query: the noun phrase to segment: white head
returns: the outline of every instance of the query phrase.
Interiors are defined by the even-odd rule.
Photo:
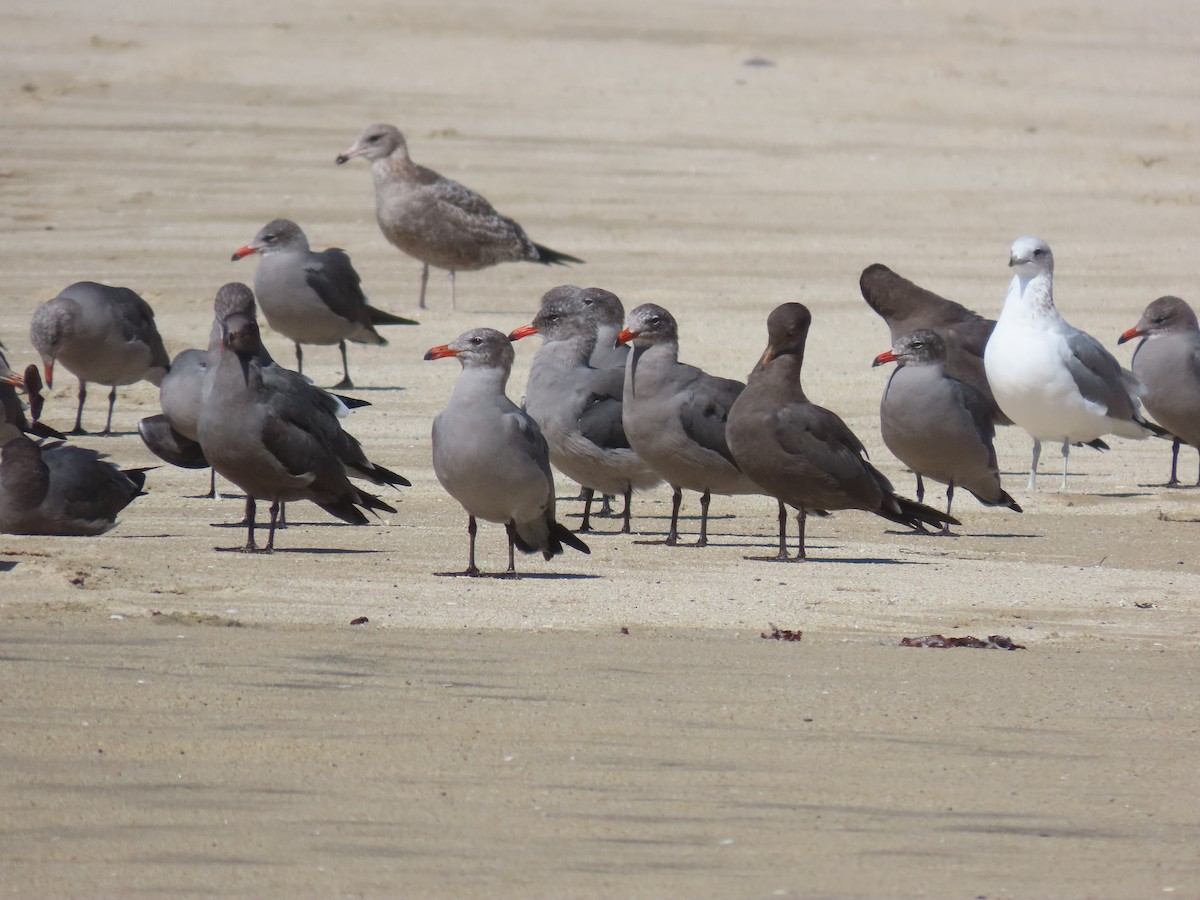
[[[1015,240],[1011,247],[1009,265],[1016,273],[1024,278],[1030,278],[1042,274],[1053,274],[1054,263],[1052,252],[1044,240],[1030,236],[1024,236]]]

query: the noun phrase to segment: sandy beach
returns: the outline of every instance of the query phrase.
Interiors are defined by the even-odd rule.
[[[1200,897],[1199,563],[1195,551],[1200,489],[1166,489],[1170,444],[1113,438],[1111,452],[1072,452],[1070,492],[1058,491],[1058,448],[1046,448],[1038,492],[1026,491],[1029,437],[1010,427],[996,437],[1004,482],[1023,514],[955,497],[956,536],[916,536],[860,511],[809,522],[809,562],[784,566],[746,560],[775,548],[775,502],[765,497],[714,497],[709,548],[661,547],[671,501],[665,487],[634,497],[634,540],[604,519],[587,555],[519,558],[520,581],[446,577],[466,565],[466,514],[438,485],[430,464],[430,421],[448,400],[459,366],[421,354],[478,324],[508,331],[530,320],[544,291],[562,282],[607,287],[631,306],[659,302],[680,319],[682,359],[743,380],[765,347],[767,313],[793,300],[814,311],[804,388],[847,421],[903,494],[914,480],[881,442],[877,406],[889,370],[869,365],[890,340],[858,291],[858,273],[875,261],[993,318],[1004,300],[1012,238],[1035,233],[1054,247],[1058,309],[1128,363],[1134,346],[1115,343],[1153,298],[1171,293],[1197,303],[1199,10],[1181,1],[1102,9],[1071,1],[965,9],[960,4],[600,3],[232,4],[12,2],[0,10],[0,103],[6,127],[0,181],[5,288],[0,337],[15,368],[37,360],[27,333],[33,308],[79,279],[126,285],[150,301],[170,352],[205,344],[218,286],[253,279],[255,259],[229,260],[270,218],[294,218],[315,246],[347,249],[375,306],[422,321],[385,331],[390,347],[350,347],[357,395],[373,403],[348,422],[371,456],[414,483],[385,496],[399,512],[357,529],[297,503],[271,557],[215,552],[244,541],[241,499],[202,500],[208,475],[160,466],[113,532],[95,539],[0,536],[0,892],[15,897]],[[414,159],[478,190],[540,242],[588,261],[571,269],[512,264],[458,276],[456,312],[445,272],[431,273],[428,311],[415,308],[420,268],[380,236],[366,164],[333,162],[371,121],[403,128]],[[120,391],[112,436],[80,439],[126,467],[157,464],[135,434],[138,419],[159,412],[157,390],[145,382]],[[900,648],[901,637],[1004,635],[1026,647],[1015,652]],[[69,429],[77,384],[60,372],[43,418]],[[325,386],[342,377],[337,348],[306,347],[305,372]],[[504,529],[482,526],[480,566],[504,568]],[[520,398],[537,338],[520,342],[509,395]],[[559,479],[559,518],[578,523],[577,485]],[[103,425],[103,389],[92,390],[84,426]],[[800,643],[762,639],[773,626],[805,632]],[[265,330],[272,354],[290,362],[291,342]],[[687,538],[698,529],[696,496],[685,498]],[[1197,454],[1183,450],[1180,479],[1194,482]]]

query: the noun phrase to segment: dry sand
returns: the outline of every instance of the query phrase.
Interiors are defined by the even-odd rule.
[[[1021,1],[966,10],[958,3],[475,3],[9,2],[0,11],[0,199],[5,289],[0,335],[15,365],[33,360],[26,329],[34,306],[81,278],[128,285],[152,301],[171,352],[204,342],[216,287],[254,272],[228,255],[276,215],[297,219],[315,245],[347,248],[377,306],[412,315],[420,269],[378,235],[366,166],[332,164],[368,122],[393,121],[407,132],[414,158],[478,189],[543,243],[589,260],[573,270],[514,265],[459,276],[459,312],[449,313],[446,275],[434,272],[421,327],[389,330],[390,348],[351,348],[354,373],[373,405],[350,422],[374,458],[412,478],[395,515],[367,528],[344,527],[300,504],[271,558],[213,552],[241,541],[239,501],[203,501],[204,475],[159,467],[115,531],[95,540],[0,537],[0,891],[13,896],[864,897],[1200,897],[1200,761],[1196,695],[1200,568],[1194,551],[1200,491],[1164,490],[1170,447],[1115,439],[1113,452],[1072,455],[1072,492],[1059,494],[1052,447],[1041,492],[1024,490],[1029,441],[1010,428],[997,441],[1007,486],[1026,511],[986,510],[962,495],[959,537],[913,537],[863,513],[811,523],[811,564],[782,566],[743,560],[774,545],[774,503],[755,497],[714,499],[713,547],[677,550],[597,534],[591,557],[523,558],[520,582],[435,577],[465,565],[465,515],[437,486],[429,462],[429,423],[448,396],[458,366],[420,361],[423,350],[480,323],[508,330],[529,320],[543,290],[568,280],[667,305],[682,322],[682,355],[723,376],[744,377],[765,344],[765,316],[777,303],[799,299],[814,310],[806,389],[841,414],[904,492],[913,482],[880,442],[876,407],[887,372],[869,368],[888,334],[857,293],[857,273],[875,260],[990,316],[1000,310],[1011,238],[1035,232],[1055,247],[1059,308],[1109,345],[1161,293],[1194,297],[1199,174],[1200,8],[1182,0],[1118,7]],[[128,466],[154,462],[131,431],[158,403],[155,389],[122,390],[115,438],[85,438]],[[1007,634],[1026,651],[921,651],[895,647],[902,635]],[[636,499],[635,526],[654,539],[664,528],[669,496],[660,490]],[[46,421],[69,426],[76,387],[64,377],[48,399]],[[340,377],[336,349],[310,349],[305,363],[320,384]],[[481,564],[503,567],[503,531],[481,530]],[[800,644],[760,640],[769,623],[806,632]],[[510,391],[518,397],[534,346],[524,341]],[[290,360],[290,343],[268,333],[271,351]],[[97,390],[85,423],[102,421]]]

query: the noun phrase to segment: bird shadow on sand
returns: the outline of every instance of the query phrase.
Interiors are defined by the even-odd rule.
[[[403,392],[409,389],[404,386],[390,386],[386,385],[372,386],[357,386],[340,388],[335,386],[323,389],[329,391],[334,390],[347,392],[349,394],[360,392]]]
[[[927,561],[877,557],[857,557],[815,556],[809,555],[802,559],[789,557],[786,561],[775,556],[744,556],[745,561],[761,563],[808,565],[830,563],[855,565],[859,564],[909,566],[925,566],[933,564]]]
[[[10,560],[0,560],[0,572],[5,572],[10,571],[16,567],[18,561]]]
[[[98,431],[87,431],[77,434],[73,432],[62,432],[69,438],[103,438],[101,439],[127,437],[138,435],[137,430],[129,431],[120,431],[114,430],[107,433],[103,433]]]
[[[481,572],[472,574],[461,571],[455,572],[436,572],[432,573],[435,577],[514,581],[515,580],[594,580],[603,577],[596,574],[578,573],[524,572],[513,575],[502,572],[497,573]]]
[[[215,551],[223,553],[237,553],[249,556],[271,556],[283,554],[330,555],[353,555],[376,554],[384,551],[373,549],[335,548],[310,548],[276,547],[269,551],[261,549],[254,551],[248,551],[243,547],[213,547]]]
[[[904,531],[889,529],[884,533],[898,536],[931,539],[982,538],[1011,539],[1037,539],[1045,536],[1040,534],[999,533],[954,532],[944,533],[937,531],[922,532],[914,531]]]

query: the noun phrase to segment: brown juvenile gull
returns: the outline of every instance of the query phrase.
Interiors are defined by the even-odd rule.
[[[142,469],[122,471],[94,450],[56,443],[40,446],[22,434],[19,423],[8,419],[9,403],[0,403],[0,532],[14,534],[75,535],[97,535],[112,529],[119,513],[141,494],[146,472]],[[6,381],[0,389],[13,390]]]
[[[476,517],[505,525],[508,537],[508,577],[516,577],[514,546],[527,553],[541,551],[546,561],[563,552],[564,543],[584,553],[591,553],[587,545],[555,519],[555,494],[547,444],[535,420],[512,403],[504,392],[515,356],[509,338],[492,328],[476,328],[464,333],[451,343],[431,348],[425,355],[426,360],[456,357],[463,366],[449,403],[432,424],[432,455],[435,474],[446,491],[463,506],[468,515],[469,557],[464,575],[479,576],[475,560]]]
[[[370,161],[376,196],[377,221],[386,239],[405,253],[422,262],[419,308],[426,308],[425,295],[430,266],[448,270],[452,287],[451,308],[455,308],[455,272],[478,270],[501,262],[526,261],[544,264],[583,263],[579,259],[532,242],[518,223],[498,213],[486,199],[468,188],[412,161],[403,134],[392,125],[376,124],[367,127],[352,147],[336,158],[338,165],[360,156]]]
[[[580,532],[590,529],[590,510],[594,492],[625,496],[625,510],[622,534],[631,532],[630,498],[634,488],[645,489],[658,483],[662,479],[631,449],[622,423],[622,399],[624,376],[622,368],[594,368],[590,363],[597,340],[597,324],[592,297],[576,286],[567,285],[548,290],[532,323],[515,330],[508,336],[513,341],[538,333],[545,341],[532,362],[523,408],[536,420],[548,443],[551,462],[559,471],[584,486],[584,512]]]
[[[271,520],[266,552],[272,551],[280,504],[306,498],[346,523],[362,525],[369,521],[359,508],[396,512],[392,506],[352,485],[347,476],[347,468],[337,449],[348,441],[358,444],[341,430],[335,415],[313,401],[303,388],[313,389],[299,378],[291,388],[271,382],[271,377],[259,357],[262,349],[259,329],[253,315],[235,311],[222,321],[222,346],[218,361],[209,369],[198,427],[199,441],[207,460],[220,475],[240,486],[252,500],[271,500]],[[254,507],[248,507],[248,539],[243,551],[256,553]],[[378,466],[378,472],[394,476]]]
[[[1062,491],[1067,489],[1067,465],[1071,444],[1092,441],[1110,433],[1137,439],[1162,431],[1141,418],[1137,396],[1141,386],[1096,339],[1066,322],[1058,311],[1052,295],[1054,260],[1049,246],[1039,238],[1025,236],[1012,243],[1009,265],[1014,271],[1003,309],[985,349],[985,369],[996,401],[1009,418],[1035,438],[1028,489],[1034,490],[1042,440],[1061,442],[1063,461]]]
[[[416,325],[416,321],[391,314],[371,306],[361,287],[361,280],[343,249],[331,248],[318,252],[310,250],[306,235],[295,222],[280,218],[265,225],[250,243],[237,250],[232,257],[234,261],[258,253],[261,257],[254,281],[254,292],[269,326],[295,342],[297,370],[302,373],[302,344],[338,345],[342,356],[344,376],[335,389],[354,388],[348,369],[346,341],[384,346],[388,343],[375,329],[375,325]]]
[[[1146,409],[1173,437],[1171,476],[1168,485],[1178,485],[1177,472],[1178,453],[1182,441],[1200,448],[1200,327],[1193,309],[1179,297],[1163,296],[1149,304],[1136,325],[1122,334],[1118,344],[1142,336],[1131,363],[1132,373],[1144,384],[1145,392],[1141,398]]]
[[[626,365],[623,393],[623,423],[631,448],[672,487],[672,516],[666,544],[678,545],[678,517],[683,488],[701,493],[701,525],[696,547],[706,546],[708,513],[712,494],[739,494],[764,493],[736,464],[726,439],[726,419],[735,401],[745,386],[740,382],[710,375],[698,368],[678,361],[678,326],[669,311],[654,304],[643,304],[629,313],[626,326],[617,337],[620,342],[633,346]]]
[[[950,512],[955,486],[964,488],[986,506],[1005,506],[1020,513],[1021,507],[1002,489],[993,442],[995,427],[989,414],[987,400],[976,388],[945,373],[947,348],[942,338],[931,329],[921,329],[896,339],[892,349],[879,354],[872,365],[896,362],[900,363],[887,382],[880,407],[881,433],[887,448],[914,472],[947,484],[947,516]],[[924,500],[919,486],[917,500]],[[950,533],[946,525],[942,533]]]
[[[56,297],[40,305],[32,316],[30,340],[43,359],[46,386],[52,389],[54,365],[60,363],[79,379],[78,410],[73,434],[83,434],[82,417],[88,381],[111,386],[106,424],[101,434],[110,434],[117,386],[131,384],[144,379],[158,385],[167,371],[169,358],[155,324],[153,309],[131,289],[80,281],[67,287]]]
[[[915,529],[923,530],[923,524],[959,524],[958,520],[929,507],[896,495],[889,481],[867,461],[865,446],[836,414],[809,401],[800,382],[805,346],[811,320],[810,311],[800,303],[786,303],[776,308],[768,318],[768,345],[729,415],[727,432],[731,451],[745,473],[780,501],[779,560],[787,560],[785,503],[798,510],[798,549],[795,559],[805,559],[805,525],[807,513],[825,514],[832,509],[861,509]]]

